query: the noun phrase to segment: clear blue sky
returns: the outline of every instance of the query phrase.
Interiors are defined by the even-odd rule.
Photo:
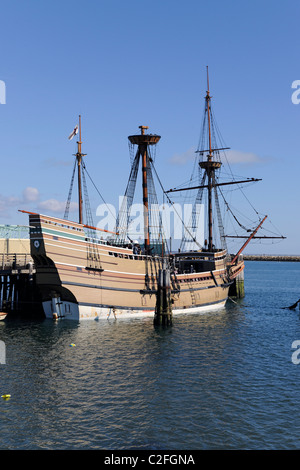
[[[6,104],[0,104],[0,154],[2,174],[0,192],[0,224],[27,224],[27,216],[18,213],[18,209],[43,212],[62,217],[70,183],[76,140],[68,141],[68,136],[82,114],[83,148],[88,170],[106,201],[115,205],[126,187],[130,163],[127,136],[137,132],[140,124],[149,125],[149,132],[162,135],[157,151],[156,166],[166,190],[189,179],[193,163],[189,155],[198,145],[206,88],[206,65],[210,72],[210,84],[216,118],[226,144],[245,162],[232,163],[232,171],[238,175],[262,178],[261,182],[247,189],[247,195],[260,214],[268,214],[272,224],[288,238],[279,244],[253,244],[246,252],[300,254],[300,219],[298,214],[300,177],[300,106],[292,103],[292,81],[300,79],[299,54],[299,2],[291,0],[276,2],[268,0],[239,1],[163,0],[102,0],[68,1],[13,0],[1,3],[1,26],[0,79],[6,84]],[[100,201],[91,189],[90,193],[93,212]],[[55,202],[59,211],[50,211]]]

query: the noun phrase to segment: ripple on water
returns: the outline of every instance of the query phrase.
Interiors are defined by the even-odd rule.
[[[0,449],[258,449],[295,449],[299,447],[300,417],[298,402],[299,367],[291,362],[291,343],[300,337],[300,321],[298,312],[282,310],[282,306],[300,297],[292,287],[300,281],[300,265],[284,270],[282,266],[253,263],[246,267],[246,298],[214,314],[175,316],[172,328],[153,328],[152,319],[142,320],[76,323],[43,321],[39,322],[6,322],[0,329],[0,339],[6,343],[7,363],[1,366],[0,392],[12,394],[9,401],[0,401]]]

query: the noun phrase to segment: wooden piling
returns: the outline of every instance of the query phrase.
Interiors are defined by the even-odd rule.
[[[165,267],[165,264],[162,269],[159,270],[158,282],[158,286],[156,296],[156,303],[154,319],[154,325],[168,326],[172,325],[172,304],[171,295],[170,274],[170,270]]]
[[[230,286],[229,291],[229,296],[232,297],[238,298],[242,298],[245,296],[244,285],[244,271],[241,271],[234,280],[232,285]]]

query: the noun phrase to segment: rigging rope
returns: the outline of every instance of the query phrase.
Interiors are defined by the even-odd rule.
[[[67,201],[64,215],[64,219],[67,220],[68,220],[70,204],[72,192],[74,180],[74,178],[76,167],[77,160],[75,158],[75,161],[72,175],[70,187]]]
[[[216,121],[214,116],[214,112],[212,110],[212,114],[214,123],[214,129],[215,129],[219,139],[221,143],[221,146],[226,147],[225,141],[224,140],[219,129]],[[250,201],[246,196],[241,186],[239,184],[238,187],[249,204],[257,215],[259,216],[259,213],[255,208]],[[225,151],[224,153],[223,151],[225,159],[232,177],[233,181],[235,181],[235,178],[232,171]]]
[[[81,165],[83,166],[82,177],[84,193],[84,201],[86,213],[86,225],[93,226],[94,226],[91,210],[90,205],[87,188],[86,180],[85,176],[86,168],[85,170],[85,165]]]
[[[191,217],[192,221],[191,223],[192,229],[196,230],[197,224],[197,215],[199,219],[199,214],[197,214],[197,208],[198,210],[199,205],[201,205],[203,196],[204,188],[202,187],[200,189],[199,187],[197,194],[193,207]],[[185,250],[185,248],[188,242],[192,241],[186,237],[185,233],[182,239],[180,248],[181,250]],[[204,186],[207,174],[208,173],[204,172],[200,185],[201,186]]]
[[[116,221],[116,230],[114,231],[119,232],[118,239],[121,243],[125,242],[125,238],[129,238],[128,233],[129,222],[130,216],[130,210],[132,206],[136,185],[137,176],[140,159],[140,154],[138,150],[132,164],[129,178],[120,210],[119,211]]]
[[[162,221],[162,217],[159,208],[155,187],[151,166],[153,162],[152,156],[148,156],[147,161],[147,175],[148,197],[149,206],[151,209],[149,212],[149,229],[151,228],[153,229],[150,235],[152,240],[156,240],[158,246],[160,238],[161,238],[162,243],[164,239],[166,244],[168,251],[169,249],[163,228]]]
[[[216,183],[215,174],[213,173],[212,175],[214,191],[215,193],[215,203],[217,211],[218,220],[219,228],[220,238],[222,249],[226,249],[227,251],[227,248],[224,230],[221,214],[219,202],[218,193],[218,189],[216,185]]]
[[[108,210],[114,218],[116,220],[115,214],[112,212],[109,206],[104,199],[96,186],[88,172],[86,168],[86,166],[82,160],[82,165],[84,170],[88,176],[89,178],[103,202],[106,206]]]
[[[191,233],[184,223],[184,222],[179,214],[170,198],[166,192],[164,188],[158,175],[154,165],[152,161],[152,166],[157,178],[162,190],[164,194],[167,198],[168,202],[172,205],[177,215],[181,221],[185,229],[189,234],[191,237],[192,241],[193,241],[197,244],[200,249],[202,248],[195,238]]]
[[[243,225],[242,225],[232,211],[229,205],[224,196],[222,191],[219,189],[221,195],[227,208],[227,209],[231,214],[239,226],[245,230],[245,231],[249,231],[249,229],[248,229]]]

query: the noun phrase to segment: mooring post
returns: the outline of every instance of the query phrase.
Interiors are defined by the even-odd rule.
[[[233,282],[229,289],[229,296],[231,297],[242,298],[245,296],[244,285],[244,271],[241,271],[233,281]]]
[[[164,260],[162,269],[159,270],[158,280],[158,284],[156,296],[156,303],[154,319],[154,325],[159,325],[168,326],[172,325],[172,304],[171,297],[170,274],[170,269],[166,267],[166,264]]]

